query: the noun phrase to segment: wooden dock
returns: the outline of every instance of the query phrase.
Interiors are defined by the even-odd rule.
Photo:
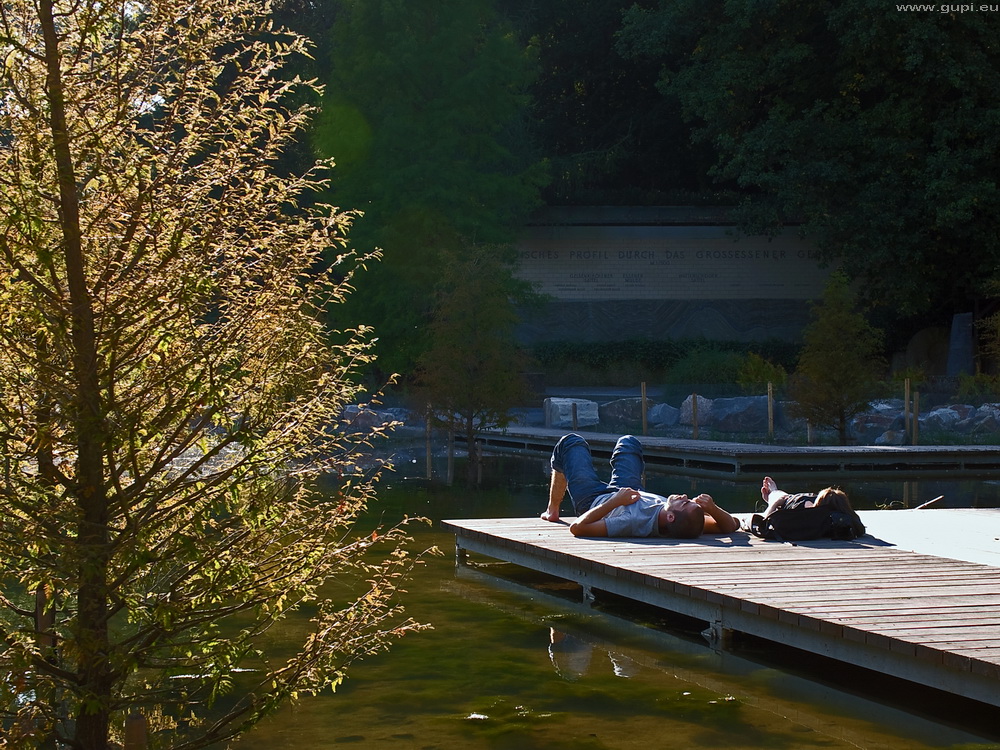
[[[951,446],[789,446],[641,436],[647,469],[678,472],[685,475],[718,478],[758,477],[777,474],[786,478],[834,472],[839,476],[904,475],[908,479],[914,476],[949,476],[956,472],[978,475],[1000,475],[1000,449],[996,446],[975,445]],[[504,430],[486,430],[476,433],[476,439],[484,449],[493,452],[533,453],[549,455],[557,439],[570,430],[533,427],[510,427]],[[619,435],[599,432],[579,431],[590,443],[594,457],[609,457]]]
[[[694,540],[650,539],[576,539],[564,523],[554,524],[535,518],[443,520],[442,528],[455,534],[460,561],[468,553],[480,554],[579,583],[587,594],[602,590],[699,619],[722,644],[730,631],[740,631],[1000,707],[1000,511],[996,510],[862,511],[869,534],[853,542],[815,541],[795,544],[766,542],[743,532]],[[936,542],[935,555],[920,551]]]

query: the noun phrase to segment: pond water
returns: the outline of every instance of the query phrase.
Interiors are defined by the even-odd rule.
[[[436,523],[415,531],[414,550],[437,545],[446,554],[432,559],[407,586],[406,613],[434,628],[402,639],[388,652],[355,665],[337,692],[307,699],[269,719],[236,745],[240,750],[341,748],[526,750],[575,748],[872,748],[920,750],[924,748],[1000,748],[1000,727],[992,708],[920,693],[915,687],[795,654],[786,654],[771,644],[747,641],[726,652],[715,652],[699,634],[700,624],[622,601],[600,600],[594,608],[582,605],[576,586],[481,558],[467,568],[455,569],[453,535],[443,533],[436,521],[446,518],[536,515],[543,507],[547,491],[546,461],[541,458],[497,456],[486,458],[483,489],[448,488],[413,477],[419,462],[406,457],[384,484],[374,513],[389,522],[405,514],[426,516]],[[911,507],[944,493],[946,504],[1000,508],[1000,483],[970,479],[947,483],[844,482],[857,508],[874,508],[905,500]],[[729,511],[753,511],[759,485],[653,475],[647,481],[653,491],[709,492]]]

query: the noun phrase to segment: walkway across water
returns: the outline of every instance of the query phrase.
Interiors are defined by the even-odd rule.
[[[601,590],[708,622],[710,632],[723,644],[731,631],[743,632],[1000,707],[1000,509],[861,511],[869,533],[853,542],[815,541],[795,544],[766,542],[743,532],[690,540],[658,539],[581,539],[572,537],[565,522],[554,524],[534,518],[443,520],[443,528],[455,534],[459,560],[474,552],[581,584],[586,594]]]
[[[673,470],[686,475],[718,478],[759,477],[769,474],[780,474],[783,478],[822,473],[836,473],[841,476],[884,474],[935,476],[947,476],[957,471],[980,475],[1000,474],[1000,449],[996,446],[968,445],[960,446],[789,446],[641,436],[648,469],[666,471]],[[526,427],[511,427],[504,430],[485,430],[477,433],[476,438],[486,450],[493,452],[530,452],[548,455],[557,440],[569,430]],[[618,434],[578,431],[587,438],[596,457],[610,456]]]

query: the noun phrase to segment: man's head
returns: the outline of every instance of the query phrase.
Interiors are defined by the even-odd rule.
[[[685,495],[670,495],[667,499],[667,503],[660,510],[658,519],[659,531],[661,536],[677,538],[697,538],[704,532],[705,518],[703,508]]]

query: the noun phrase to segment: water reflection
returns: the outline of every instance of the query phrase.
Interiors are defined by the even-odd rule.
[[[984,709],[966,704],[954,727],[834,686],[830,680],[808,679],[729,652],[712,651],[694,628],[629,606],[584,606],[576,586],[487,560],[457,571],[449,556],[433,559],[407,587],[407,615],[434,624],[434,630],[404,639],[388,653],[355,665],[338,693],[307,700],[266,722],[238,745],[243,750],[286,748],[309,750],[345,745],[369,748],[470,748],[474,750],[560,748],[871,748],[924,750],[931,747],[999,748],[980,736],[990,717],[969,715]],[[414,476],[416,466],[391,476],[372,515],[389,523],[404,514],[443,518],[537,515],[543,509],[549,478],[544,458],[500,456],[487,459],[482,490],[449,489]],[[726,482],[651,474],[646,479],[652,491],[707,492],[736,513],[755,509],[760,481]],[[921,482],[910,502],[945,493],[949,505],[964,497],[971,505],[999,507],[997,484]],[[844,482],[857,508],[868,509],[903,499],[902,482]],[[454,538],[434,526],[418,529],[415,547],[453,549]]]
[[[566,680],[574,681],[587,675],[590,671],[593,663],[598,665],[598,669],[610,668],[615,677],[627,678],[633,676],[638,672],[637,665],[627,656],[605,648],[595,648],[594,644],[583,638],[553,627],[549,627],[550,642],[548,648],[548,654],[557,675]],[[598,659],[594,659],[596,650]]]

